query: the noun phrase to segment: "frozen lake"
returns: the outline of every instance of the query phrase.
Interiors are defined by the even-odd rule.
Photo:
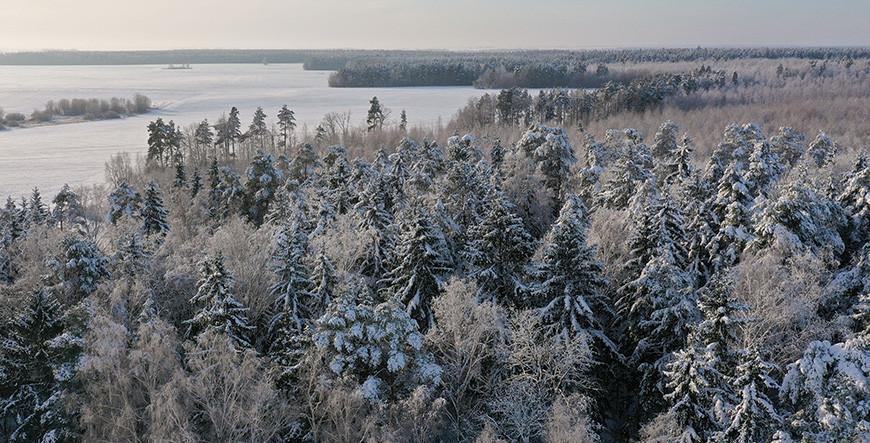
[[[285,104],[294,110],[299,126],[307,124],[312,130],[326,113],[350,111],[355,124],[364,121],[370,98],[377,95],[383,106],[393,110],[394,120],[402,108],[406,110],[410,124],[436,122],[439,118],[448,119],[471,98],[480,96],[484,92],[470,87],[369,88],[328,88],[329,71],[304,71],[301,64],[269,65],[195,65],[191,70],[168,70],[163,66],[0,66],[0,106],[7,112],[29,113],[44,106],[45,102],[65,98],[131,98],[136,92],[150,97],[159,110],[145,115],[122,119],[0,131],[0,197],[29,193],[33,186],[38,186],[47,200],[65,183],[72,185],[103,183],[104,161],[116,152],[128,152],[134,155],[146,152],[146,123],[156,118],[172,119],[184,126],[207,118],[213,123],[233,106],[238,107],[245,128],[257,106],[262,106],[272,122],[278,109]]]

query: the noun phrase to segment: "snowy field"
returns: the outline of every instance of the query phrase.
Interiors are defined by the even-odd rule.
[[[7,112],[29,113],[44,106],[46,101],[67,98],[131,98],[136,92],[148,96],[160,109],[150,114],[123,119],[0,131],[0,197],[28,193],[33,186],[39,186],[43,195],[52,196],[65,182],[73,186],[103,182],[104,162],[116,152],[144,153],[146,144],[146,124],[157,117],[174,120],[184,126],[208,118],[212,123],[232,106],[238,106],[245,126],[257,106],[263,106],[271,121],[281,105],[286,104],[295,111],[300,127],[305,124],[313,128],[325,113],[350,111],[355,123],[363,122],[370,97],[378,96],[384,106],[392,110],[394,120],[402,108],[406,110],[410,123],[434,123],[440,118],[446,120],[470,98],[480,96],[484,92],[470,87],[369,88],[328,88],[327,83],[329,72],[303,70],[301,64],[281,65],[196,65],[190,70],[168,70],[161,66],[0,66],[0,106]]]

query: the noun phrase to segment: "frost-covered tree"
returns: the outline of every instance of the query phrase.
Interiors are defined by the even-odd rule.
[[[105,278],[109,277],[108,260],[92,240],[74,235],[68,235],[61,241],[59,253],[47,261],[52,273],[48,280],[62,288],[63,294],[72,299],[79,299],[90,295]]]
[[[539,282],[529,291],[535,305],[540,307],[538,312],[542,319],[541,326],[550,327],[558,339],[565,340],[570,336],[589,335],[599,344],[615,351],[615,344],[605,335],[604,330],[611,313],[610,303],[604,294],[605,282],[601,263],[597,260],[595,249],[587,244],[588,215],[580,197],[569,196],[561,210],[558,218],[545,238],[541,260],[534,265],[534,275]]]
[[[675,153],[677,149],[677,140],[679,128],[674,122],[668,120],[661,125],[654,136],[654,140],[650,147],[650,151],[657,164],[665,164]]]
[[[189,326],[188,335],[199,334],[206,330],[212,330],[226,334],[239,348],[251,348],[249,337],[254,328],[249,323],[247,316],[247,308],[234,296],[234,278],[225,267],[223,255],[219,253],[213,257],[204,259],[199,266],[199,279],[196,293],[189,302],[199,308],[192,319],[185,321]]]
[[[781,399],[794,412],[785,419],[793,434],[804,441],[825,442],[866,441],[870,436],[870,401],[870,388],[867,383],[870,372],[870,339],[865,336],[857,336],[840,343],[832,344],[827,341],[815,341],[809,344],[801,359],[789,365],[779,393]]]
[[[684,134],[676,148],[664,161],[664,165],[660,174],[664,178],[664,182],[668,184],[683,183],[691,179],[694,174],[695,169],[692,162],[693,143],[688,134]]]
[[[129,233],[118,240],[116,252],[113,257],[114,263],[118,271],[117,275],[122,275],[134,280],[145,268],[149,253],[145,248],[141,238],[137,233]]]
[[[303,326],[310,320],[310,311],[313,298],[311,291],[313,285],[310,276],[310,272],[303,260],[305,252],[303,236],[295,225],[284,225],[277,234],[275,248],[272,258],[271,268],[277,278],[271,289],[271,294],[275,315],[272,320],[272,328],[302,330]]]
[[[258,150],[246,172],[247,180],[245,184],[245,207],[248,218],[257,226],[262,224],[267,213],[269,205],[277,189],[280,185],[280,176],[278,171],[274,167],[274,159],[271,154],[267,154]]]
[[[155,181],[151,181],[146,187],[142,207],[140,212],[143,224],[142,227],[142,232],[147,236],[155,235],[160,236],[164,236],[168,233],[170,229],[167,218],[168,212],[165,207],[161,193],[157,184]]]
[[[231,145],[231,149],[230,155],[234,157],[236,156],[236,143],[242,138],[241,129],[241,122],[238,109],[234,106],[230,110],[226,123],[227,129],[227,137]]]
[[[752,249],[758,249],[773,246],[785,251],[798,254],[810,252],[832,264],[836,264],[845,249],[845,244],[839,233],[846,227],[846,218],[840,205],[819,193],[807,183],[803,172],[798,171],[797,175],[787,182],[776,198],[761,204],[754,224],[754,237],[748,247]]]
[[[806,150],[805,141],[805,135],[790,127],[780,127],[777,134],[770,137],[769,143],[773,152],[777,153],[784,163],[790,166],[794,166],[800,159]]]
[[[847,250],[854,252],[860,250],[861,246],[870,240],[870,164],[862,153],[858,159],[854,168],[844,178],[843,189],[837,199],[846,211],[849,218]]]
[[[631,198],[635,195],[638,188],[652,177],[651,170],[653,166],[652,155],[639,134],[633,129],[626,129],[621,154],[613,166],[613,171],[610,179],[604,186],[599,199],[601,205],[613,209],[623,209],[627,207]]]
[[[115,225],[123,216],[136,218],[140,217],[140,213],[142,202],[142,198],[138,191],[123,180],[112,193],[108,196],[109,206],[109,211],[108,218]]]
[[[175,163],[175,174],[173,182],[172,187],[178,189],[187,187],[187,177],[186,168],[183,161],[179,157]]]
[[[322,161],[323,167],[320,179],[327,198],[330,204],[335,210],[337,214],[345,214],[351,207],[353,198],[349,185],[352,173],[352,168],[347,158],[347,152],[345,148],[341,146],[331,146]]]
[[[54,206],[52,213],[52,218],[54,222],[58,224],[61,230],[64,230],[64,223],[67,222],[67,224],[77,221],[83,214],[83,210],[79,196],[71,190],[68,184],[64,184],[60,192],[55,197],[52,202]]]
[[[358,201],[355,207],[358,215],[358,226],[367,238],[367,244],[362,254],[361,273],[366,276],[377,278],[382,275],[389,266],[389,259],[396,242],[393,223],[394,219],[393,214],[387,209],[386,196],[381,191],[384,182],[375,177],[358,195]]]
[[[757,196],[769,196],[772,188],[776,183],[784,172],[785,168],[780,159],[779,155],[772,152],[768,143],[764,142],[757,142],[754,146],[748,160],[748,165],[745,175],[745,181],[750,195]]]
[[[315,170],[319,165],[319,161],[314,146],[309,143],[304,143],[299,146],[297,153],[290,166],[290,172],[288,178],[297,180],[301,184],[306,181],[315,174]]]
[[[467,235],[468,240],[463,255],[471,269],[470,276],[476,280],[480,298],[501,302],[508,305],[522,305],[518,292],[522,279],[524,265],[534,251],[534,244],[514,206],[501,190],[496,189],[492,194],[487,204],[484,216],[480,223],[469,228]]]
[[[833,158],[837,151],[837,147],[833,140],[824,132],[820,130],[812,142],[808,145],[807,154],[812,163],[819,168],[824,167],[832,162]]]
[[[505,159],[506,151],[504,147],[501,143],[500,139],[496,139],[493,143],[490,152],[490,162],[495,172],[501,173],[501,169]]]
[[[703,319],[697,328],[699,338],[706,347],[710,364],[718,371],[727,377],[735,376],[734,371],[740,361],[742,346],[738,334],[741,326],[748,322],[748,306],[738,300],[733,294],[733,280],[725,273],[715,275],[699,293],[698,303]]]
[[[266,124],[266,115],[262,107],[257,107],[253,116],[247,132],[244,137],[253,140],[257,149],[264,149],[268,148],[267,142],[271,136],[271,135]]]
[[[33,225],[42,225],[49,221],[50,212],[48,208],[44,203],[38,188],[34,187],[27,205],[28,222]]]
[[[693,346],[689,346],[685,349],[675,352],[672,361],[667,364],[667,368],[664,372],[668,393],[663,397],[671,403],[668,413],[672,417],[679,429],[675,442],[683,443],[707,442],[710,434],[716,430],[715,419],[709,406],[712,402],[712,394],[715,388],[710,376],[713,371],[708,366],[703,354],[699,354]]]
[[[356,281],[340,296],[334,299],[324,314],[317,322],[317,330],[314,334],[314,343],[322,354],[333,376],[350,380],[357,384],[365,398],[374,402],[405,397],[419,385],[434,387],[440,383],[441,370],[432,357],[423,347],[424,339],[416,323],[408,314],[400,302],[390,296],[385,302],[373,306],[367,289],[362,282]]]
[[[313,304],[312,308],[318,318],[335,297],[337,293],[338,281],[335,266],[327,255],[321,251],[316,257],[314,266],[312,272],[312,281],[313,287],[312,292]]]
[[[12,442],[60,442],[77,441],[80,437],[77,416],[65,404],[72,386],[81,353],[82,340],[65,322],[63,307],[48,289],[41,289],[32,295],[16,317],[3,331],[3,346],[0,352],[0,411],[4,422],[5,440]]]
[[[432,299],[439,294],[445,277],[451,268],[446,249],[446,244],[443,234],[432,221],[430,214],[420,201],[411,207],[405,215],[396,249],[394,267],[384,276],[383,285],[387,298],[394,297],[404,304],[407,312],[420,323],[422,329],[427,329],[435,323],[431,308]]]
[[[406,111],[402,108],[400,115],[399,130],[403,132],[406,132],[408,123]]]
[[[736,263],[745,245],[751,238],[750,218],[752,197],[743,177],[738,171],[739,163],[733,162],[726,168],[718,185],[716,195],[713,201],[713,209],[716,213],[719,223],[718,230],[708,246],[709,252],[712,258],[712,267],[714,271],[728,267]]]
[[[26,224],[24,212],[25,208],[17,207],[11,196],[7,198],[5,206],[0,214],[0,234],[5,241],[9,242],[14,241],[23,236]]]
[[[729,425],[717,436],[718,440],[740,443],[749,443],[769,441],[771,437],[778,429],[782,419],[768,393],[777,391],[779,387],[777,383],[770,375],[777,370],[774,365],[762,359],[757,350],[753,349],[747,352],[736,371],[737,375],[733,385],[738,394],[738,403],[731,409]]]
[[[545,178],[545,185],[557,203],[561,204],[562,195],[565,191],[564,186],[571,168],[577,161],[571,144],[566,131],[561,128],[552,128],[540,125],[534,125],[524,132],[517,144],[517,148],[523,150],[528,156],[536,161]]]

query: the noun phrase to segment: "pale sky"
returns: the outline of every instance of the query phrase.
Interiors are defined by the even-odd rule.
[[[870,46],[870,0],[466,0],[0,0],[0,50],[66,49],[101,50],[203,48],[359,48],[363,49],[438,48],[445,49],[738,46]]]

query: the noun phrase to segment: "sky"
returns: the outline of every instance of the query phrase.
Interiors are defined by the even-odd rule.
[[[565,48],[737,46],[870,46],[870,0],[431,0],[0,0],[0,50],[80,49],[89,50],[224,48],[293,49],[297,48],[428,49]]]

